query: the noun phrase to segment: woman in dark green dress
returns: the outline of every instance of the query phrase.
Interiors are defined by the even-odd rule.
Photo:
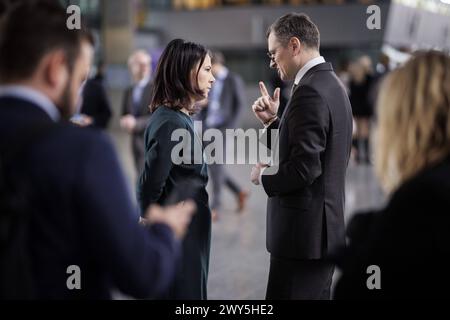
[[[171,290],[167,295],[160,298],[171,299],[194,299],[198,300],[207,298],[207,285],[211,232],[211,214],[208,205],[208,195],[206,191],[207,179],[207,167],[203,159],[203,152],[202,143],[194,128],[194,124],[191,116],[194,112],[194,107],[196,103],[207,98],[210,89],[215,80],[211,72],[211,59],[206,49],[200,45],[178,39],[170,42],[163,53],[157,67],[151,104],[152,115],[145,133],[145,166],[138,183],[137,196],[142,212],[150,205],[155,203],[165,205],[175,189],[185,188],[184,184],[192,179],[200,182],[200,187],[193,197],[197,207],[197,211],[193,218],[183,243],[183,250],[180,261],[179,270]]]

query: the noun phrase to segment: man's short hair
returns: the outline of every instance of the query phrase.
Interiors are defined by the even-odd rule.
[[[128,60],[128,65],[130,66],[136,62],[137,61],[142,60],[146,60],[149,65],[151,64],[152,60],[151,56],[146,50],[140,49],[141,50],[137,50],[131,54]]]
[[[210,54],[212,54],[211,59],[211,63],[214,64],[219,64],[224,65],[225,63],[225,58],[222,52],[218,51],[214,51]]]
[[[319,50],[320,46],[320,33],[317,27],[307,15],[302,13],[290,13],[281,17],[269,27],[266,34],[267,38],[268,38],[272,31],[282,44],[286,45],[292,37],[296,37],[307,47],[312,49]]]
[[[65,9],[61,6],[57,0],[52,1],[48,0],[37,0],[33,1],[24,1],[10,7],[7,13],[2,19],[0,27],[0,82],[7,82],[23,80],[32,76],[43,57],[49,52],[56,49],[61,49],[65,51],[69,71],[72,71],[74,64],[80,53],[81,45],[83,41],[87,41],[93,45],[94,41],[92,34],[83,27],[81,29],[69,30],[67,27],[67,22],[68,16]]]

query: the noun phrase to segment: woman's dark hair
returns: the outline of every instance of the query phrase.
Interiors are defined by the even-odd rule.
[[[193,84],[191,76],[193,70],[198,65],[196,72],[196,79],[198,78],[198,74],[208,52],[203,46],[195,43],[185,41],[181,39],[175,39],[170,42],[165,49],[158,63],[154,80],[153,92],[150,107],[151,112],[154,112],[159,106],[163,105],[178,110],[190,107],[192,97],[202,97],[203,93],[198,86],[197,80]]]

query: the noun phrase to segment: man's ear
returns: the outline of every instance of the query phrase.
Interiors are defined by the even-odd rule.
[[[49,87],[59,92],[65,88],[68,78],[68,72],[67,59],[65,54],[63,50],[56,50],[49,53],[43,60],[43,70],[44,80]]]
[[[292,37],[289,42],[290,46],[291,47],[293,51],[293,55],[296,56],[300,54],[301,50],[302,44],[298,38],[296,37]]]

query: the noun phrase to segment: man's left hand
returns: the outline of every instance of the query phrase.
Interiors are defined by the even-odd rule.
[[[261,183],[261,175],[262,169],[268,167],[268,165],[266,164],[258,163],[252,168],[251,175],[251,180],[254,185],[260,185]]]

